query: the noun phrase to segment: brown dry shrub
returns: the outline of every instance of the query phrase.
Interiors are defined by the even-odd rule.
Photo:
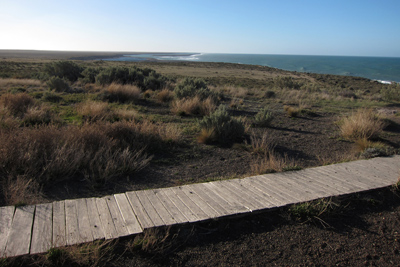
[[[94,121],[111,119],[114,115],[109,107],[108,103],[105,102],[101,102],[89,100],[87,101],[79,104],[76,109],[78,114],[82,116],[85,121],[93,122]]]
[[[288,156],[282,157],[272,152],[268,153],[260,156],[258,156],[252,160],[252,162],[250,166],[251,172],[251,174],[258,175],[268,173],[281,172],[287,170],[293,169],[297,169],[298,168],[295,162],[287,157]]]
[[[16,94],[5,94],[0,97],[0,107],[6,110],[10,115],[14,116],[18,116],[22,117],[28,109],[30,107],[34,105],[35,103],[34,99],[32,97],[25,93],[20,93]]]
[[[380,133],[381,133],[385,126],[385,122],[377,116],[375,112],[371,109],[360,109],[350,115],[343,118],[339,125],[342,136],[346,138],[354,140],[361,139],[370,139],[378,137]]]
[[[164,90],[159,91],[157,95],[156,94],[156,99],[160,102],[164,103],[172,101],[174,97],[174,92],[167,89],[162,89]]]
[[[172,103],[172,107],[171,109],[173,113],[180,115],[208,115],[212,112],[216,110],[216,105],[214,101],[211,97],[204,99],[206,100],[201,100],[199,96],[196,96],[192,98],[177,99]]]
[[[134,85],[128,85],[130,84],[123,85],[115,83],[111,83],[106,90],[107,94],[107,99],[112,102],[119,102],[123,103],[128,102],[134,102],[141,98],[140,97],[141,92],[140,88]]]
[[[12,176],[10,175],[6,178],[5,178],[1,185],[2,189],[2,193],[4,200],[4,205],[17,205],[34,204],[39,203],[44,201],[44,200],[39,183],[35,180],[22,175]]]
[[[60,123],[60,121],[58,117],[52,112],[49,106],[43,105],[41,106],[33,106],[29,107],[23,118],[23,121],[22,121],[25,126],[34,125],[46,124],[53,123]]]

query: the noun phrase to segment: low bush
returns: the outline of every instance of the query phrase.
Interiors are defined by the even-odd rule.
[[[208,98],[204,100],[202,100],[197,96],[193,98],[178,99],[173,102],[171,108],[172,112],[178,115],[208,115],[216,109],[216,106],[212,98]]]
[[[198,140],[202,143],[217,143],[225,145],[230,144],[236,141],[241,141],[245,132],[245,128],[242,122],[230,116],[227,111],[225,106],[221,105],[216,111],[199,121],[199,125],[201,130],[201,134]]]
[[[268,109],[270,108],[266,107],[262,109],[254,116],[255,125],[262,127],[269,127],[273,119],[273,113]]]
[[[189,98],[193,98],[197,96],[202,100],[203,100],[210,97],[217,98],[216,94],[209,89],[205,81],[201,79],[186,78],[178,84],[177,85],[174,90],[175,96],[179,99]]]
[[[54,62],[46,64],[44,70],[48,77],[56,77],[64,79],[66,79],[71,82],[74,82],[78,80],[78,78],[82,77],[81,72],[83,71],[83,67],[79,66],[79,65],[71,61],[57,61],[59,62]]]
[[[100,120],[111,120],[113,116],[112,112],[107,102],[101,102],[93,101],[89,100],[78,105],[77,108],[77,113],[82,117],[84,121],[92,122]]]
[[[286,105],[284,105],[284,108],[283,106],[285,112],[287,113],[289,117],[297,117],[299,114],[299,110],[298,108]]]
[[[29,95],[25,93],[20,93],[16,94],[5,94],[0,97],[0,107],[6,110],[6,112],[13,116],[17,117],[21,117],[27,112],[28,108],[29,108],[35,105],[35,100]]]
[[[57,77],[51,77],[46,83],[49,89],[58,92],[65,92],[69,90],[70,88],[70,87],[67,81],[61,78]]]
[[[134,85],[123,85],[115,83],[112,83],[112,84],[108,86],[103,96],[104,100],[107,100],[111,102],[120,102],[118,103],[134,102],[140,99],[141,90],[136,86]]]
[[[60,95],[56,93],[52,92],[44,92],[44,93],[41,98],[42,100],[46,102],[57,103],[63,100],[63,97]]]
[[[172,101],[174,97],[174,93],[171,91],[167,89],[162,89],[164,90],[159,91],[156,96],[156,99],[160,102],[164,103]]]
[[[356,112],[351,114],[352,115],[345,116],[339,124],[340,130],[343,137],[354,140],[361,139],[372,139],[378,137],[381,132],[385,126],[385,122],[381,119],[374,113],[372,109],[360,109]]]

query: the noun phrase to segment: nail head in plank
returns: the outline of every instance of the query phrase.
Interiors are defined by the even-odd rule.
[[[146,194],[144,190],[140,190],[142,191],[136,191],[137,197],[139,198],[140,202],[145,210],[147,214],[156,227],[163,226],[165,226],[165,223],[159,215],[152,204],[151,203]]]
[[[4,256],[4,253],[9,233],[11,229],[13,216],[14,216],[15,207],[13,206],[7,206],[5,207],[0,207],[0,258]]]
[[[89,222],[92,235],[94,240],[97,240],[105,238],[105,236],[103,228],[97,206],[95,198],[87,198],[86,201],[88,212]]]
[[[41,253],[45,252],[52,247],[52,203],[48,203],[44,204],[40,204],[36,205],[36,208],[32,233],[32,237],[30,250],[30,254]]]
[[[153,223],[142,204],[137,195],[135,191],[131,191],[133,192],[127,192],[126,195],[132,208],[134,211],[140,224],[142,229],[146,229],[155,227],[154,223]]]
[[[103,198],[106,200],[106,201],[108,205],[112,219],[114,223],[115,228],[119,237],[130,235],[127,229],[124,221],[121,214],[115,199],[114,196],[107,196]]]
[[[66,246],[66,227],[65,206],[65,201],[56,201],[58,202],[53,202],[53,239],[52,237],[53,243],[53,247],[57,247]]]
[[[177,224],[176,220],[173,217],[162,203],[157,196],[157,191],[155,190],[145,190],[144,192],[154,208],[160,217],[162,219],[166,226],[173,225]]]
[[[69,245],[78,244],[80,239],[79,234],[78,220],[76,206],[76,200],[65,200],[66,230],[66,237],[67,245]]]
[[[104,231],[105,239],[108,239],[117,238],[118,236],[117,230],[116,230],[107,204],[105,199],[103,198],[96,198],[96,203],[99,214],[100,219],[103,231]]]
[[[122,194],[116,194],[114,195],[123,219],[124,221],[129,234],[135,234],[142,233],[143,231],[129,202],[125,194],[121,193]]]
[[[87,206],[86,201],[86,199],[82,198],[76,200],[77,212],[78,223],[78,227],[80,243],[84,243],[88,242],[93,241],[93,237],[90,225]]]
[[[11,228],[9,234],[5,251],[5,256],[10,257],[28,254],[29,252],[31,240],[33,220],[34,218],[35,205],[30,205],[28,206],[16,207]]]

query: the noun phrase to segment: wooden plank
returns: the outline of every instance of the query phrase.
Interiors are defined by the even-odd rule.
[[[5,250],[8,237],[10,230],[11,232],[12,220],[14,215],[15,207],[13,206],[7,206],[5,207],[0,207],[0,258],[1,258],[6,255],[4,255]]]
[[[196,215],[190,208],[187,202],[185,204],[171,188],[165,188],[164,190],[163,188],[163,192],[169,200],[170,199],[182,214],[187,220],[187,222],[196,222],[202,219]],[[198,207],[193,203],[204,215],[204,219],[209,217]],[[187,198],[187,197],[181,190],[180,192]],[[190,198],[188,201],[192,202],[191,201]]]
[[[331,191],[327,191],[322,187],[316,187],[311,184],[313,183],[307,184],[303,177],[297,175],[295,171],[292,172],[283,173],[279,173],[275,174],[276,176],[276,180],[279,180],[279,182],[285,183],[288,187],[293,188],[295,188],[300,191],[304,193],[302,194],[306,194],[311,198],[316,199],[330,196],[332,193]]]
[[[146,194],[147,193],[143,190],[139,191],[136,191],[136,194],[145,210],[146,210],[147,215],[149,216],[155,227],[164,226],[165,226],[165,223],[159,215],[152,204],[151,203]]]
[[[187,203],[190,205],[194,204],[195,206],[191,206],[190,207],[191,210],[196,209],[195,205],[196,206],[205,214],[206,214],[206,217],[202,216],[201,217],[203,220],[220,217],[220,213],[218,212],[208,204],[196,193],[189,187],[187,186],[179,186],[181,187],[173,188],[173,190],[178,194],[179,194],[179,191],[183,192],[185,196],[191,200],[191,202],[187,201],[188,200],[183,199],[183,195],[179,195],[178,195],[182,200],[185,204]],[[196,216],[199,211],[197,210],[195,212]]]
[[[252,211],[249,204],[244,202],[242,198],[240,198],[222,185],[224,183],[219,181],[220,182],[212,182],[201,184],[203,185],[223,199],[227,202],[228,202],[233,211],[233,215],[234,214],[248,213]]]
[[[69,245],[78,244],[80,239],[79,235],[78,218],[76,208],[76,200],[65,200],[65,208],[66,228],[66,237],[67,245]]]
[[[94,241],[95,240],[97,240],[105,238],[105,236],[103,228],[97,206],[95,198],[87,198],[86,201],[87,208],[88,212],[89,224]]]
[[[124,221],[129,234],[135,234],[142,233],[143,231],[129,202],[129,201],[124,193],[120,194],[116,194],[114,195],[123,219]]]
[[[182,213],[173,201],[168,197],[166,193],[167,189],[154,189],[155,193],[155,194],[159,200],[163,203],[164,207],[166,207],[173,218],[177,223],[183,224],[188,222],[188,220]],[[174,200],[179,201],[179,198]],[[182,203],[181,205],[184,203],[180,202]]]
[[[248,180],[251,182],[256,186],[257,186],[261,189],[266,192],[270,195],[277,199],[281,199],[284,205],[301,202],[305,200],[304,199],[300,197],[298,197],[293,194],[287,192],[287,190],[282,188],[282,186],[278,185],[277,184],[269,180],[271,179],[264,177],[266,176],[256,176]]]
[[[133,192],[127,192],[126,195],[134,212],[135,213],[140,224],[142,228],[142,229],[146,229],[155,227],[154,223],[153,223],[142,204],[139,199],[136,193],[137,192],[131,191]]]
[[[107,204],[105,199],[103,198],[96,198],[96,203],[102,227],[102,228],[104,232],[105,239],[109,239],[116,238],[118,237],[118,233],[116,229],[115,228],[114,223],[112,218]]]
[[[383,177],[379,177],[375,175],[373,170],[368,171],[364,171],[366,167],[362,166],[358,166],[358,164],[354,163],[352,164],[341,164],[337,166],[338,170],[341,171],[348,173],[349,177],[353,178],[352,179],[352,180],[357,179],[355,180],[366,185],[370,188],[374,186],[386,186],[389,184],[388,183],[384,181]]]
[[[268,195],[266,191],[259,188],[254,187],[255,185],[250,183],[249,179],[244,178],[246,179],[237,179],[229,180],[229,184],[236,187],[241,191],[248,192],[248,194],[254,197],[255,198],[266,207],[274,207],[278,206],[283,202],[275,198],[270,195]]]
[[[362,188],[351,184],[345,181],[341,178],[340,177],[336,177],[336,173],[332,173],[324,171],[324,169],[320,168],[313,168],[312,171],[313,171],[313,175],[318,176],[318,181],[334,188],[345,194],[346,194],[360,190],[364,190]]]
[[[259,176],[258,181],[262,183],[266,186],[270,186],[279,191],[285,195],[289,197],[293,197],[299,201],[297,202],[304,202],[312,200],[316,198],[316,196],[310,192],[296,186],[289,186],[279,179],[279,176],[276,174],[272,175],[265,175]]]
[[[262,192],[271,197],[271,201],[273,201],[277,203],[277,207],[280,206],[284,206],[290,204],[296,203],[300,200],[298,200],[292,197],[288,197],[287,195],[283,194],[278,190],[277,190],[269,185],[264,185],[266,184],[260,183],[255,177],[251,177],[248,179],[243,179],[246,180],[242,182],[246,183],[252,186]]]
[[[348,165],[340,164],[339,164],[335,166],[330,165],[323,171],[329,171],[334,172],[336,176],[340,176],[344,181],[353,185],[357,186],[363,190],[368,190],[372,187],[378,186],[378,184],[383,186],[386,183],[382,183],[382,181],[375,181],[369,177],[361,175],[353,170],[353,172]]]
[[[267,201],[262,197],[258,194],[253,191],[250,190],[242,185],[238,183],[236,183],[232,180],[226,180],[222,185],[232,192],[238,196],[236,197],[243,199],[243,201],[248,202],[249,207],[254,211],[264,209],[269,207],[273,207],[276,206],[271,203],[272,202]]]
[[[175,188],[171,188],[172,192],[195,214],[199,221],[207,220],[211,218],[218,217],[218,215],[216,211],[215,211],[206,204],[201,198],[196,195],[192,195],[189,197],[182,189],[182,187],[173,187]],[[211,212],[209,214],[205,211],[202,209],[202,205],[207,211]]]
[[[65,207],[65,201],[56,201],[58,202],[53,202],[53,235],[52,239],[53,243],[53,247],[57,247],[66,246],[66,228]]]
[[[162,219],[166,226],[173,225],[177,224],[177,223],[173,217],[157,196],[157,191],[155,190],[145,190],[144,192],[147,197],[154,208],[160,217]]]
[[[371,178],[373,177],[375,179],[380,179],[384,181],[388,184],[392,184],[396,182],[399,176],[399,170],[394,168],[393,170],[391,164],[386,165],[386,162],[380,163],[371,164],[371,162],[366,162],[360,161],[362,162],[354,162],[354,167],[356,171],[368,172]]]
[[[343,194],[343,192],[331,184],[323,181],[326,181],[322,179],[321,179],[320,175],[316,172],[304,172],[304,170],[299,170],[301,171],[292,172],[293,174],[293,178],[296,179],[300,179],[302,180],[298,182],[302,182],[305,186],[308,186],[314,189],[320,189],[322,193],[329,193],[329,192],[334,195],[339,195]]]
[[[76,207],[77,211],[78,227],[79,239],[79,243],[84,243],[89,242],[94,240],[93,238],[92,231],[89,220],[87,204],[86,203],[86,199],[82,198],[80,199],[76,199]]]
[[[35,206],[33,205],[18,207],[15,210],[12,224],[11,229],[9,233],[5,251],[5,256],[10,257],[28,254],[29,252],[31,239],[33,220],[34,218]]]
[[[52,246],[52,207],[53,207],[52,203],[42,204],[36,205],[36,209],[32,233],[32,237],[30,250],[30,254],[41,253],[48,251]]]
[[[316,168],[313,170],[321,175],[321,177],[325,177],[326,182],[327,181],[331,181],[334,185],[339,187],[346,191],[346,193],[349,193],[361,191],[365,190],[365,184],[361,185],[355,181],[352,182],[348,181],[348,179],[347,174],[343,173],[331,168],[330,169],[326,168]],[[324,166],[327,167],[329,166]]]
[[[107,196],[103,198],[106,200],[106,201],[108,205],[112,219],[114,223],[115,228],[119,237],[125,236],[129,235],[129,232],[123,219],[115,199],[114,196]]]
[[[234,213],[235,209],[231,207],[228,203],[213,192],[203,186],[203,184],[191,184],[193,185],[188,185],[188,188],[193,192],[198,195],[211,207],[218,212],[220,217],[230,215]]]

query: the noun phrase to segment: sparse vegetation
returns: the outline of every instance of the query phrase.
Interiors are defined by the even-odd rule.
[[[244,134],[245,130],[243,123],[237,119],[230,116],[225,106],[221,105],[216,111],[208,116],[204,117],[199,123],[201,129],[201,133],[198,139],[199,142],[208,144],[211,143],[227,144],[231,144],[236,141],[240,141]]]

